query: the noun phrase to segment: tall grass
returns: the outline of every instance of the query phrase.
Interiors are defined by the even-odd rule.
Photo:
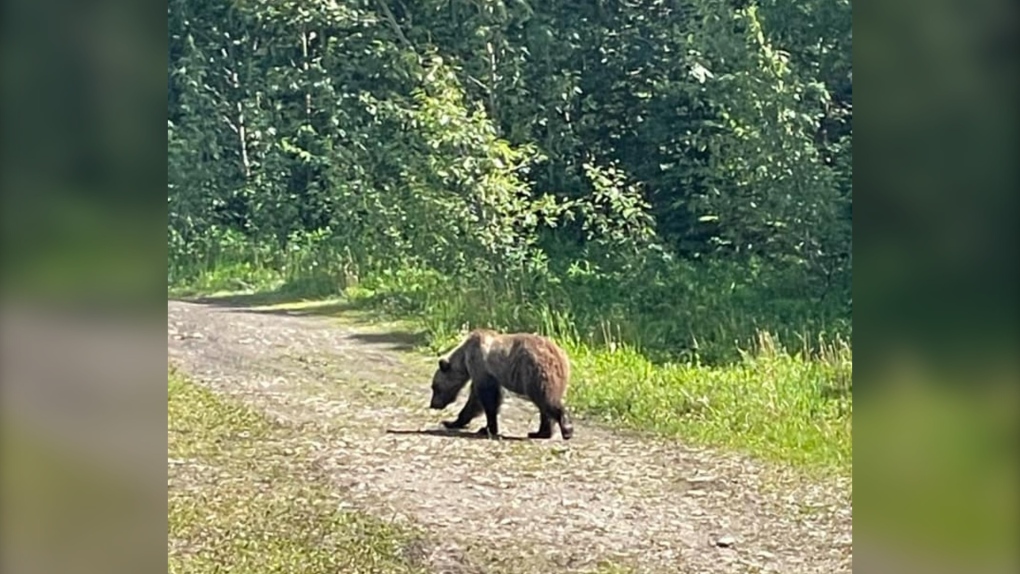
[[[570,401],[579,410],[616,424],[641,429],[647,429],[705,444],[727,446],[769,458],[811,466],[825,466],[841,469],[850,468],[852,455],[852,401],[850,385],[852,359],[849,347],[833,344],[824,355],[812,357],[804,352],[789,353],[764,332],[758,345],[744,354],[744,359],[724,367],[712,367],[691,363],[669,363],[657,366],[624,342],[599,349],[569,341],[567,345],[576,373]]]
[[[763,457],[802,465],[848,470],[852,460],[852,358],[849,308],[836,297],[813,299],[798,294],[795,275],[752,265],[676,263],[649,265],[627,274],[608,275],[574,267],[559,272],[497,279],[486,275],[450,277],[409,263],[389,268],[338,250],[293,249],[258,267],[250,263],[255,259],[234,256],[220,264],[208,264],[178,284],[194,290],[236,289],[234,282],[251,282],[249,288],[311,298],[342,293],[355,303],[389,317],[414,320],[426,333],[432,352],[442,352],[456,343],[468,328],[483,326],[499,330],[540,332],[561,341],[573,359],[575,375],[569,399],[576,412],[616,424],[743,450]]]

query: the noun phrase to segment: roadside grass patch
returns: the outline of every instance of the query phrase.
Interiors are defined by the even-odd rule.
[[[289,572],[410,573],[421,571],[405,553],[416,544],[413,534],[357,513],[338,511],[338,498],[287,440],[291,430],[276,424],[254,411],[231,403],[171,372],[168,377],[168,573],[216,572],[249,573]]]
[[[852,466],[852,394],[842,384],[849,385],[853,365],[849,349],[814,359],[773,347],[746,354],[742,361],[718,368],[689,363],[655,364],[629,346],[619,343],[608,350],[568,341],[564,344],[573,362],[574,374],[568,401],[576,411],[613,424],[653,432],[704,445],[723,446],[767,459],[815,469],[849,473]]]

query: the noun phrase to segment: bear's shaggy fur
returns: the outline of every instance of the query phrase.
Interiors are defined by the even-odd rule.
[[[566,353],[552,341],[539,335],[523,333],[502,334],[486,329],[476,329],[455,349],[446,357],[440,359],[432,381],[431,409],[443,409],[453,402],[467,383],[472,382],[469,399],[455,420],[442,422],[448,428],[463,428],[484,411],[487,425],[477,432],[494,437],[499,436],[497,417],[502,401],[503,389],[529,400],[539,408],[540,424],[537,431],[528,433],[529,438],[552,438],[552,422],[558,423],[562,438],[569,441],[573,433],[573,427],[563,401],[570,377],[570,364]]]

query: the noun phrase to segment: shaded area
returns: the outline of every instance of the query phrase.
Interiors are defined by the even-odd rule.
[[[298,279],[296,282],[286,283],[273,289],[250,292],[233,292],[216,295],[211,295],[200,292],[184,292],[167,298],[167,300],[234,308],[249,308],[271,306],[288,306],[301,305],[300,309],[272,310],[259,310],[266,312],[297,316],[306,315],[333,315],[343,313],[357,313],[367,320],[393,319],[398,317],[384,303],[386,296],[379,294],[373,294],[358,298],[357,300],[341,299],[343,291],[336,290],[335,285],[328,290],[309,288]]]
[[[493,440],[488,437],[475,431],[471,431],[447,429],[419,429],[413,430],[387,429],[385,434],[408,435],[425,435],[466,439]],[[538,439],[529,439],[525,437],[508,435],[502,435],[496,440],[513,441],[518,441],[525,442]]]
[[[356,333],[349,335],[349,337],[364,343],[375,345],[383,345],[393,350],[399,350],[410,351],[422,346],[426,343],[426,337],[424,332],[389,331],[390,332],[370,333]]]
[[[371,313],[371,302],[363,300],[356,301],[344,300],[315,301],[284,292],[274,291],[246,294],[236,294],[175,299],[179,301],[230,309],[234,312],[296,317],[318,316],[343,319],[357,324],[370,325],[376,322],[378,315]],[[360,342],[397,351],[411,351],[425,346],[428,340],[424,331],[392,330],[383,332],[359,332],[350,334],[349,337]],[[296,308],[259,308],[264,307],[300,305]]]
[[[302,295],[289,290],[274,290],[270,291],[260,291],[252,293],[233,293],[221,295],[205,295],[170,297],[169,300],[222,307],[239,308],[249,308],[265,306],[302,304],[312,303],[323,298],[319,297],[312,298],[306,295]],[[344,300],[344,302],[333,302],[327,305],[341,308],[339,310],[358,310],[364,306]],[[319,305],[313,304],[308,307],[312,309],[327,306],[326,304]]]
[[[294,304],[300,304],[301,307],[293,308],[289,307],[283,308],[258,308],[258,306],[246,307],[231,307],[240,311],[264,314],[301,317],[306,316],[325,316],[334,317],[349,314],[359,310],[347,301],[324,301],[320,302],[304,301],[295,301]],[[287,305],[287,303],[281,303],[278,305]]]

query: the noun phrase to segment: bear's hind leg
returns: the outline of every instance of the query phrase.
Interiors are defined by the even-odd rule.
[[[534,439],[547,439],[552,437],[552,419],[545,408],[540,408],[540,424],[539,429],[535,432],[529,432],[527,437]]]
[[[573,426],[567,409],[564,406],[560,405],[551,408],[551,416],[556,421],[560,428],[562,438],[565,440],[569,440],[573,434]]]

